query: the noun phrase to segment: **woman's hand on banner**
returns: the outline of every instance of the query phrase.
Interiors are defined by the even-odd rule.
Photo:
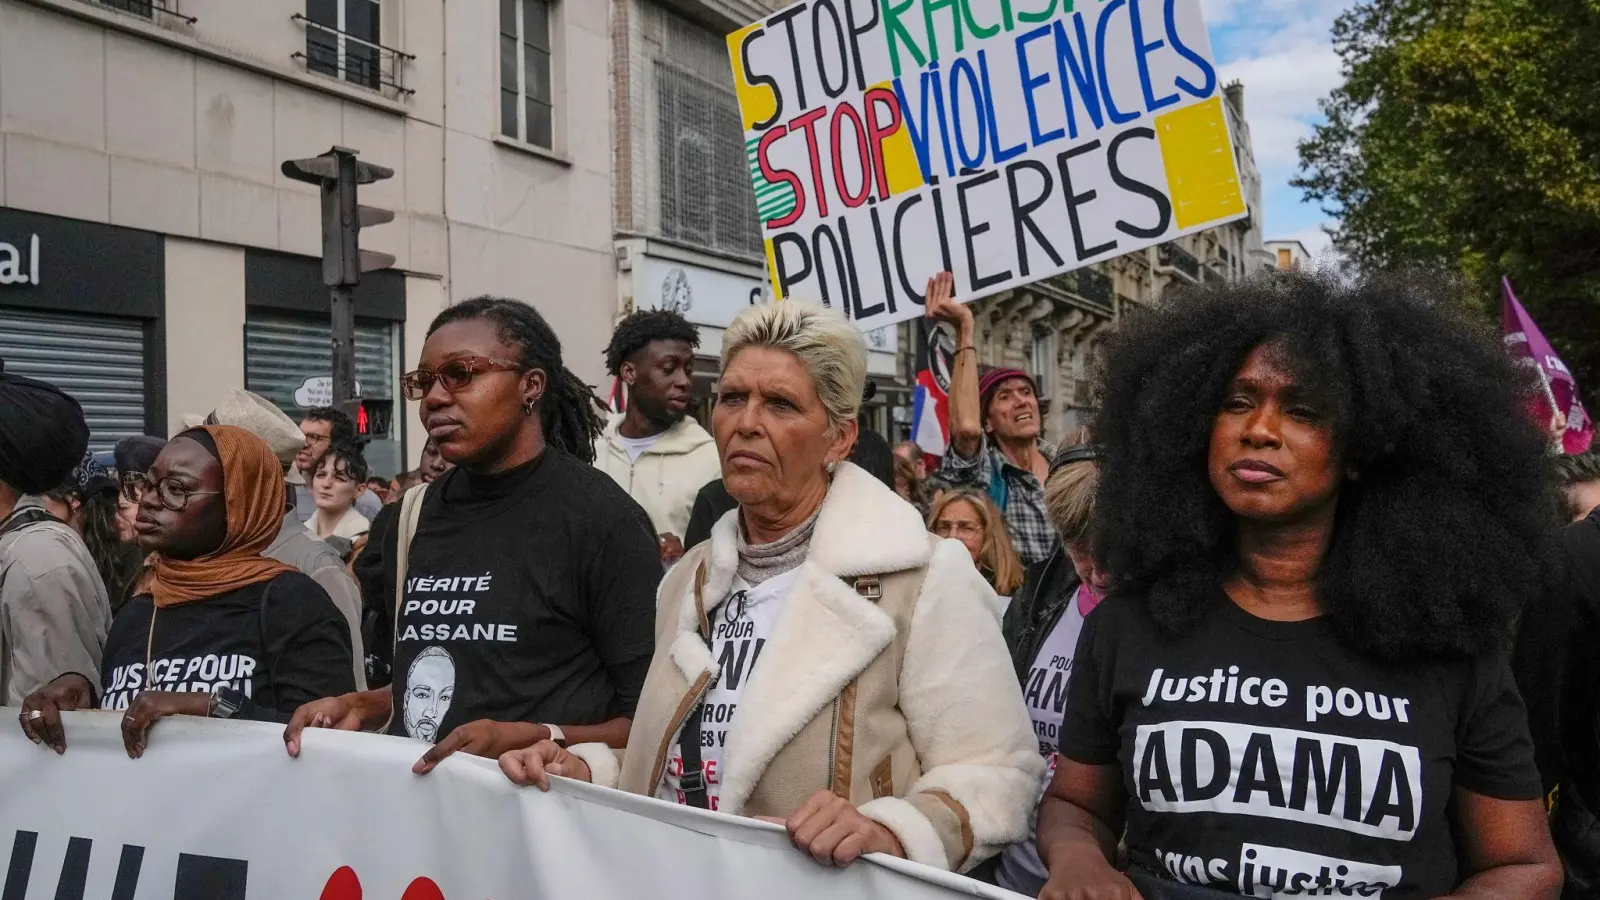
[[[42,743],[61,755],[67,747],[59,713],[94,707],[94,689],[88,678],[75,672],[58,677],[26,697],[22,703],[19,718],[24,734],[36,744]]]
[[[945,322],[958,327],[969,326],[973,323],[973,312],[967,305],[955,302],[952,298],[954,293],[954,275],[949,272],[941,272],[930,278],[927,286],[925,298],[925,313],[928,318],[936,321]]]
[[[819,790],[794,814],[784,823],[793,844],[822,864],[847,866],[866,853],[883,853],[904,858],[905,852],[896,835],[883,825],[865,816],[849,801],[827,790]]]
[[[444,739],[429,749],[413,768],[415,774],[422,775],[433,769],[444,759],[457,751],[496,760],[503,754],[521,747],[525,747],[550,739],[549,729],[543,725],[520,722],[497,722],[486,718],[458,726]]]
[[[204,692],[178,692],[145,690],[137,695],[122,718],[121,727],[125,747],[130,758],[139,759],[147,746],[148,732],[157,719],[172,715],[207,716],[212,695]]]
[[[592,773],[586,762],[550,740],[543,740],[531,746],[508,752],[500,756],[499,763],[503,772],[513,783],[524,786],[533,785],[544,791],[549,789],[549,776],[553,775],[588,782],[592,782]]]
[[[390,702],[389,688],[372,691],[358,692],[314,701],[304,704],[297,709],[286,728],[283,736],[288,754],[297,758],[301,749],[301,732],[306,728],[325,728],[349,731],[358,731],[369,725],[376,727],[388,713],[386,703]]]

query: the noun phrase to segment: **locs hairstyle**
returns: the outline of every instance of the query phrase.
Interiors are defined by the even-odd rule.
[[[619,323],[605,352],[608,372],[615,377],[619,377],[622,364],[628,361],[641,349],[656,340],[681,340],[687,342],[691,348],[698,348],[700,341],[698,330],[679,313],[668,310],[646,310],[633,313]]]
[[[1555,507],[1543,437],[1523,410],[1532,384],[1449,283],[1393,275],[1346,286],[1326,277],[1285,275],[1184,293],[1155,308],[1130,314],[1106,344],[1093,432],[1104,450],[1094,529],[1097,559],[1117,577],[1119,589],[1144,598],[1161,629],[1175,635],[1196,622],[1217,597],[1220,582],[1235,570],[1230,513],[1217,496],[1206,474],[1210,431],[1231,379],[1252,349],[1267,343],[1331,421],[1343,467],[1357,477],[1342,482],[1332,542],[1319,579],[1319,593],[1340,636],[1362,655],[1383,660],[1476,653],[1505,638],[1522,600],[1536,594],[1550,556],[1549,523]]]
[[[494,324],[498,338],[518,354],[517,362],[546,372],[547,387],[539,404],[544,440],[589,464],[594,460],[593,442],[602,431],[604,423],[599,414],[600,403],[586,384],[563,365],[560,341],[543,317],[530,305],[507,298],[480,296],[448,308],[434,319],[428,331],[429,336],[445,325],[453,322],[480,319]]]

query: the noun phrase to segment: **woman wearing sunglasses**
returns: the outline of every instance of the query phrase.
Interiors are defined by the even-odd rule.
[[[298,756],[302,728],[380,729],[434,744],[414,767],[421,774],[457,750],[489,758],[548,739],[624,746],[653,649],[654,593],[662,573],[653,529],[643,511],[613,480],[592,466],[594,440],[602,425],[592,391],[563,365],[559,340],[531,305],[485,296],[453,306],[432,322],[417,369],[401,379],[406,398],[420,403],[421,423],[451,469],[402,500],[395,528],[374,531],[358,567],[373,628],[374,670],[392,669],[389,688],[329,697],[300,709],[284,734],[288,752]]]
[[[142,756],[150,726],[159,718],[175,714],[283,722],[307,700],[354,687],[349,625],[321,587],[308,576],[261,555],[278,533],[284,511],[284,484],[278,461],[261,438],[233,426],[208,426],[183,432],[166,445],[143,481],[136,526],[140,548],[151,554],[145,576],[112,625],[105,647],[98,687],[82,674],[65,673],[24,700],[20,720],[27,736],[62,753],[67,746],[59,712],[91,708],[123,710],[122,731],[129,757]]]

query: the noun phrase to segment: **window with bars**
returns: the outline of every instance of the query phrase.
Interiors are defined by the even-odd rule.
[[[500,63],[501,132],[507,136],[547,149],[554,149],[554,136],[552,74],[551,6],[550,0],[500,0]]]
[[[667,60],[656,60],[654,67],[659,121],[660,229],[663,237],[739,255],[758,257],[763,253],[754,192],[747,173],[749,168],[737,98],[731,89],[678,68]]]
[[[305,62],[308,70],[344,80],[376,90],[384,83],[382,68],[385,53],[380,43],[381,33],[380,3],[376,0],[306,0],[306,43]]]

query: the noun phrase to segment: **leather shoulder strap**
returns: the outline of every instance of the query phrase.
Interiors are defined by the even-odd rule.
[[[395,585],[395,595],[391,628],[393,640],[391,651],[391,665],[397,662],[398,640],[401,632],[400,618],[405,592],[405,584],[409,567],[409,549],[417,528],[425,493],[429,485],[421,483],[407,491],[402,501],[397,526]],[[390,718],[379,731],[387,732],[392,721],[394,711],[391,707]],[[391,681],[396,673],[391,672]]]

